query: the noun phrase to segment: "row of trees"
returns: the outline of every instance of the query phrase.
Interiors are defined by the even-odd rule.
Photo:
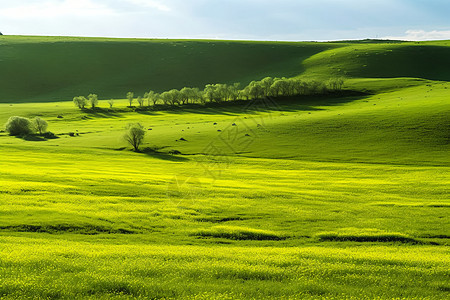
[[[332,78],[325,82],[321,81],[313,80],[308,81],[295,78],[277,78],[267,77],[259,81],[253,81],[248,85],[240,90],[240,84],[236,83],[231,85],[225,84],[209,84],[203,89],[185,87],[179,90],[173,89],[160,94],[153,91],[146,92],[143,97],[140,96],[136,99],[140,107],[146,106],[153,106],[159,103],[172,106],[193,103],[205,104],[206,102],[219,103],[229,101],[260,99],[266,97],[280,97],[324,94],[342,89],[344,82],[343,78]],[[133,106],[134,97],[134,93],[130,92],[127,95],[129,106]]]
[[[253,81],[240,90],[240,83],[230,84],[207,84],[204,89],[185,87],[179,90],[174,89],[160,93],[150,91],[136,98],[133,92],[129,92],[126,94],[129,107],[132,107],[136,100],[139,107],[148,107],[160,104],[168,106],[176,106],[195,103],[199,104],[212,103],[219,103],[229,101],[246,100],[261,99],[265,97],[285,97],[305,95],[315,95],[338,91],[342,89],[344,82],[344,78],[332,78],[326,81],[310,80],[303,80],[295,78],[277,78],[267,77],[259,81]],[[94,109],[98,104],[98,96],[95,94],[91,94],[87,97],[81,96],[73,98],[74,104],[83,110],[88,104]],[[114,104],[114,100],[107,101],[112,109]]]

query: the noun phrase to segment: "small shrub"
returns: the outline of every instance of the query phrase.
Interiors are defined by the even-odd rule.
[[[182,153],[178,150],[172,150],[168,152],[170,153],[168,154],[175,155],[179,155]]]
[[[58,138],[54,133],[50,132],[45,132],[43,135],[44,138],[49,139],[54,139]]]
[[[5,126],[6,131],[12,136],[22,136],[26,135],[34,133],[33,132],[33,127],[31,121],[27,118],[16,116],[14,116],[9,118]]]

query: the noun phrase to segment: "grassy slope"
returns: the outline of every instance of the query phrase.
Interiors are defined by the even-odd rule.
[[[281,103],[277,109],[257,112],[238,106],[139,113],[127,111],[125,100],[120,100],[114,113],[105,109],[94,113],[79,112],[69,102],[25,104],[0,104],[0,124],[11,115],[40,116],[49,121],[51,131],[61,135],[61,139],[46,141],[27,141],[0,134],[0,196],[1,226],[0,241],[0,295],[39,297],[138,297],[257,298],[351,298],[444,298],[448,290],[448,220],[449,146],[448,124],[450,83],[407,78],[360,79],[365,73],[353,66],[354,58],[350,51],[338,61],[356,77],[348,81],[347,88],[370,91],[376,94],[361,97],[295,99]],[[160,153],[131,153],[120,139],[125,125],[136,120],[150,128],[144,147],[159,148]],[[206,236],[205,232],[224,231],[229,238],[244,232],[280,236],[281,240],[239,240]],[[331,64],[313,57],[305,61],[305,76],[327,77]],[[401,241],[404,236],[420,242],[440,245],[360,243],[361,239],[387,235]],[[336,236],[347,236],[358,242],[323,242],[318,238],[330,232]],[[423,74],[397,73],[391,75],[431,78],[425,69]],[[190,155],[172,156],[167,153],[173,148]],[[80,133],[79,137],[68,137],[70,131]],[[176,141],[182,137],[188,142]]]
[[[412,77],[446,81],[450,80],[450,72],[448,67],[450,64],[450,41],[438,41],[436,42],[426,42],[391,44],[348,44],[342,47],[328,50],[312,56],[304,61],[304,65],[307,69],[304,75],[311,76],[321,76],[328,75],[362,78],[381,78]]]
[[[421,297],[442,298],[448,287],[445,282],[447,260],[448,222],[448,140],[445,117],[448,112],[448,84],[432,83],[431,87],[425,85],[386,93],[358,100],[282,106],[279,111],[250,114],[238,106],[225,109],[201,109],[154,113],[150,115],[128,112],[88,114],[77,111],[67,102],[60,103],[0,105],[0,118],[2,122],[11,114],[32,116],[39,114],[49,121],[53,131],[59,134],[78,131],[81,137],[62,135],[60,139],[43,142],[18,139],[0,134],[2,166],[0,173],[2,202],[1,235],[3,253],[9,249],[21,249],[3,257],[0,275],[4,279],[3,292],[13,298],[17,295],[40,297],[109,296],[120,293],[135,297],[165,296],[182,297],[202,294],[204,299],[225,297],[240,298],[282,297],[313,298],[320,295],[335,298],[352,295],[356,297]],[[385,246],[344,242],[320,242],[316,235],[331,231],[349,233],[354,238],[388,233],[395,238],[405,235],[418,241],[438,243],[442,246],[397,245],[389,243]],[[160,148],[160,153],[136,154],[122,148],[126,146],[120,139],[124,125],[137,120],[152,128],[144,146]],[[217,230],[219,224],[232,237],[236,230],[268,230],[288,239],[278,241],[237,240],[204,236],[205,230]],[[197,153],[215,154],[207,145],[211,142],[228,156],[211,158]],[[238,128],[238,139],[252,139],[248,147],[235,140],[234,128]],[[40,250],[33,256],[20,254],[31,251],[30,244],[39,246]],[[174,156],[167,154],[171,148],[190,155]],[[227,261],[229,251],[240,257],[239,261]],[[227,150],[228,144],[239,150],[239,156]],[[28,275],[26,281],[14,280],[15,276],[22,277],[25,271]],[[208,286],[200,285],[199,276],[210,282]],[[423,252],[419,263],[409,260]],[[392,276],[399,276],[405,280],[391,281]],[[181,267],[179,261],[194,261]],[[188,142],[174,141],[183,136]],[[40,230],[44,233],[20,233]],[[41,278],[54,282],[49,286]],[[116,234],[129,231],[136,234]],[[289,257],[303,257],[298,261]],[[169,286],[166,278],[173,278]]]

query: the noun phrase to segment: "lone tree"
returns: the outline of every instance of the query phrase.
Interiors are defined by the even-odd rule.
[[[1,31],[0,33],[0,36],[3,35]]]
[[[9,118],[5,126],[6,131],[12,136],[20,136],[29,134],[33,133],[33,127],[31,121],[27,118],[16,116],[14,116]]]
[[[92,109],[96,109],[95,108],[98,104],[98,96],[95,94],[90,94],[88,97]]]
[[[135,152],[139,152],[139,147],[142,143],[146,132],[143,126],[139,123],[130,123],[127,128],[127,132],[125,133],[124,138],[131,146],[133,146]]]
[[[134,93],[132,92],[128,92],[127,94],[127,98],[129,103],[129,107],[131,107],[134,99]]]
[[[40,135],[41,135],[47,131],[48,123],[46,121],[39,117],[36,117],[33,121],[33,123],[34,127],[39,134]]]
[[[112,99],[110,99],[109,101],[108,99],[108,103],[111,109],[112,109],[114,104],[114,100]]]

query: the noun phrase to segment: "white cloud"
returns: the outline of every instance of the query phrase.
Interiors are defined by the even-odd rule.
[[[148,8],[154,8],[158,10],[167,12],[172,10],[171,8],[166,5],[165,5],[158,1],[152,0],[125,0],[128,2],[135,5]]]
[[[403,36],[390,36],[384,37],[385,39],[402,40],[416,41],[437,40],[450,40],[450,30],[446,31],[441,31],[435,30],[431,31],[419,30],[407,30]]]
[[[51,0],[41,2],[16,6],[3,8],[0,11],[0,16],[6,17],[12,19],[39,18],[53,18],[71,16],[107,16],[117,14],[114,10],[102,4],[89,0],[65,0],[63,1]]]

